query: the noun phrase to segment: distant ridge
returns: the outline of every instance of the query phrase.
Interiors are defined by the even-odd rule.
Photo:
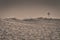
[[[37,18],[33,18],[27,19],[23,19],[23,21],[33,21],[44,20],[60,20],[60,19],[54,18],[47,18],[39,17]]]
[[[2,20],[9,21],[20,22],[22,20],[15,18],[5,18]]]
[[[42,17],[39,17],[35,18],[30,18],[22,19],[22,21],[33,21],[44,20],[60,20],[59,18],[46,18]],[[21,19],[13,18],[0,18],[1,19],[8,21],[9,20],[17,21],[21,21]]]

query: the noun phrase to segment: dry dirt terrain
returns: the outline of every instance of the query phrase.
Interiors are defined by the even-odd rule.
[[[0,19],[0,40],[60,40],[60,19],[29,19],[21,20],[9,18],[7,19]]]

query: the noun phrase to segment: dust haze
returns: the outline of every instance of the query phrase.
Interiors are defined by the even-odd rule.
[[[0,8],[0,17],[4,18],[9,17],[14,17],[19,19],[30,18],[43,17],[48,17],[47,14],[49,11],[51,13],[51,17],[54,18],[60,18],[60,0],[8,0],[10,1],[6,0],[8,1],[2,0],[4,1],[1,0],[0,3],[1,1],[0,5],[1,3]]]

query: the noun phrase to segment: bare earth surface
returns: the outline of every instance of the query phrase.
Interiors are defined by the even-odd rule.
[[[9,20],[0,19],[0,40],[60,40],[60,20],[56,19],[41,19],[30,21],[18,21],[20,22],[12,20],[8,19]]]

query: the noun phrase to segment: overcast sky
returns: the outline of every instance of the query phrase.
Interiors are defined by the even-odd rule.
[[[18,0],[20,1],[16,0],[0,0],[0,17],[4,18],[9,17],[15,17],[21,19],[25,18],[29,18],[42,17],[48,17],[47,14],[48,12],[52,13],[50,15],[50,17],[56,18],[54,17],[59,18],[60,18],[60,0]]]

